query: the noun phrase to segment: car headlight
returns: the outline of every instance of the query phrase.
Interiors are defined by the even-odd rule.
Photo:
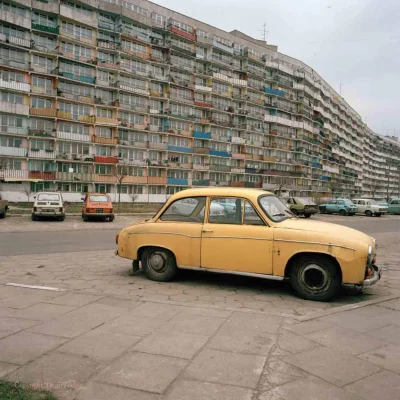
[[[372,265],[373,256],[372,247],[370,244],[368,247],[367,264],[368,266]]]

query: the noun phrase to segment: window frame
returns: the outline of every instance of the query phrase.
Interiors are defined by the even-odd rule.
[[[170,203],[169,204],[162,212],[157,218],[155,222],[170,223],[184,223],[199,224],[204,225],[207,213],[209,201],[209,197],[207,196],[190,196],[186,197],[183,197],[176,200]],[[172,205],[179,201],[181,201],[187,199],[198,199],[196,198],[202,199],[203,197],[205,201],[204,204],[204,213],[202,221],[186,221],[182,220],[174,221],[166,220],[162,220],[163,215],[169,210]]]

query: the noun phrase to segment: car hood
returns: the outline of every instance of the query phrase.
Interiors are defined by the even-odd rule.
[[[363,243],[367,245],[374,244],[373,238],[362,232],[355,229],[336,224],[318,221],[311,221],[298,218],[291,218],[275,225],[276,232],[275,236],[280,236],[279,232],[285,230],[293,230],[305,232],[309,232],[315,234],[319,234],[326,240],[340,244],[347,245],[350,243]]]

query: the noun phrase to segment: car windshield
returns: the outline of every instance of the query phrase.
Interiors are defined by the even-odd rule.
[[[109,200],[108,196],[104,195],[91,195],[89,198],[90,201],[93,202],[109,202]]]
[[[315,204],[311,199],[307,198],[298,198],[299,201],[304,205],[315,205]]]
[[[60,199],[60,198],[59,194],[51,194],[43,193],[38,195],[37,200],[42,201],[59,201]]]
[[[270,219],[275,222],[280,222],[286,219],[293,217],[293,213],[290,210],[280,199],[275,196],[271,195],[261,195],[258,199],[259,204],[263,210]]]

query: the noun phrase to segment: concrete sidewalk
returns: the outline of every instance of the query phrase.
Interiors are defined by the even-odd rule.
[[[136,399],[140,400],[171,399],[249,400],[254,399],[400,399],[400,295],[390,295],[393,299],[366,306],[362,303],[353,306],[354,310],[344,311],[341,306],[297,316],[288,316],[284,308],[264,311],[182,302],[142,300],[80,293],[68,290],[62,291],[37,290],[3,285],[0,290],[0,374],[3,378],[28,383],[51,390],[63,399]]]

